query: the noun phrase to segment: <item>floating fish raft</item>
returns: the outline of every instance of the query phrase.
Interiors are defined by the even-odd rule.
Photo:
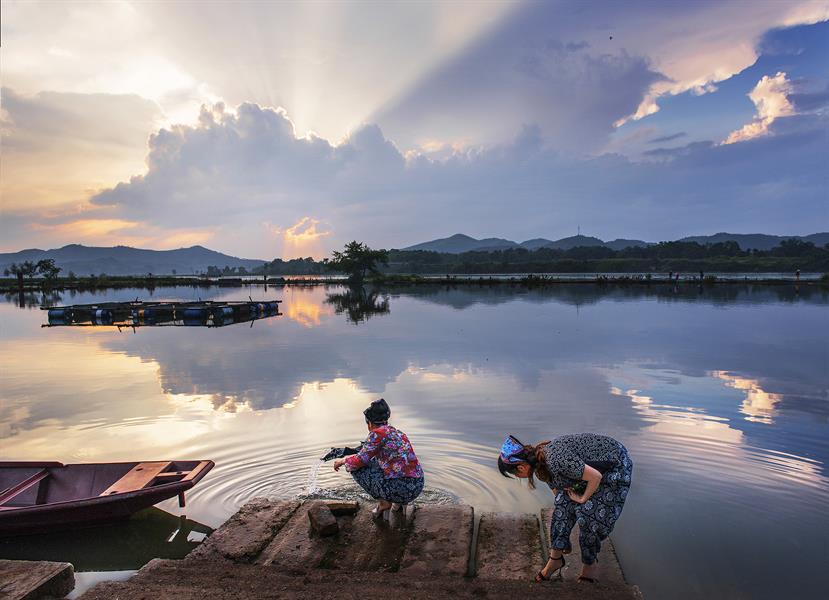
[[[127,327],[165,325],[178,326],[202,326],[215,327],[282,315],[279,311],[280,300],[220,302],[208,301],[184,302],[145,302],[136,300],[131,302],[115,302],[42,308],[48,312],[48,326],[100,326],[105,325]]]

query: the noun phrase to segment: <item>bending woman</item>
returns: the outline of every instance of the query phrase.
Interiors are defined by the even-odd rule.
[[[358,453],[347,457],[335,460],[333,467],[337,471],[344,465],[361,487],[373,498],[379,500],[379,505],[373,510],[374,514],[381,514],[390,508],[399,509],[415,500],[423,490],[424,484],[423,471],[406,434],[389,425],[390,409],[384,398],[371,403],[364,413],[369,435]]]
[[[595,581],[595,568],[602,541],[608,537],[620,515],[631,484],[633,463],[625,447],[613,438],[591,433],[583,433],[562,436],[536,445],[524,445],[511,435],[504,442],[498,460],[499,471],[506,477],[513,475],[527,480],[530,487],[535,488],[534,477],[550,486],[555,498],[550,534],[551,551],[548,561],[536,576],[536,581],[548,580],[554,575],[560,576],[565,563],[564,554],[571,553],[570,534],[575,524],[579,523],[579,542],[583,566],[579,581]]]

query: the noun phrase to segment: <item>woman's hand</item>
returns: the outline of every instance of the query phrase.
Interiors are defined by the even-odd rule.
[[[582,494],[578,494],[570,488],[566,488],[566,492],[570,500],[579,504],[583,504],[590,499],[600,485],[602,479],[602,475],[599,471],[588,465],[585,465],[581,479],[587,483],[585,490]]]
[[[344,458],[339,458],[341,459],[336,459],[333,464],[333,467],[335,471],[339,471],[340,468],[344,465],[346,461]]]

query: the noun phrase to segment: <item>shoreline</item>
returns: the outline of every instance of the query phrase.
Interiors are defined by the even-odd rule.
[[[695,276],[677,280],[658,275],[651,277],[639,274],[612,273],[580,278],[563,273],[554,275],[513,274],[484,275],[388,275],[367,279],[360,285],[375,287],[410,285],[425,286],[515,286],[527,288],[567,285],[629,286],[669,286],[688,285],[707,287],[724,285],[801,286],[829,288],[829,276],[798,278],[764,277],[759,272],[754,279],[746,275],[742,277],[730,277],[726,274],[710,275],[701,280]],[[297,276],[250,279],[228,279],[220,280],[197,277],[190,278],[177,276],[155,277],[112,276],[104,278],[79,278],[75,280],[58,279],[54,281],[38,280],[25,281],[22,288],[16,279],[0,279],[0,292],[7,294],[62,291],[87,291],[111,289],[173,287],[208,288],[238,288],[256,286],[349,286],[349,281],[340,277]]]

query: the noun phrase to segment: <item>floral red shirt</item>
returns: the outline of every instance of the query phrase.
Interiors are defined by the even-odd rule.
[[[354,471],[367,466],[372,459],[376,459],[386,479],[404,477],[423,477],[423,471],[406,434],[389,425],[384,425],[372,431],[363,444],[360,453],[345,458],[345,465],[348,471]]]

